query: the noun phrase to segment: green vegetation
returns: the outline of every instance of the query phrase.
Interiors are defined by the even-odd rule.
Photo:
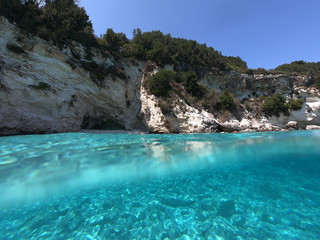
[[[320,62],[315,63],[313,62],[308,63],[304,61],[300,60],[301,61],[295,61],[289,64],[285,64],[281,65],[276,68],[275,69],[276,72],[290,74],[301,74],[310,75],[319,74],[320,72]]]
[[[176,73],[174,71],[168,70],[160,70],[159,72],[152,76],[150,78],[146,83],[145,87],[149,92],[149,93],[153,94],[158,97],[167,97],[172,89],[171,85],[173,81],[174,81],[176,77]]]
[[[252,73],[257,74],[269,74],[270,72],[263,68],[258,68],[252,71],[254,72]]]
[[[239,56],[237,57],[232,57],[228,56],[230,57],[224,57],[225,60],[228,65],[232,70],[244,73],[249,73],[249,70],[246,62],[243,61]]]
[[[113,66],[108,66],[110,67],[106,68],[103,66],[98,64],[94,61],[80,61],[81,67],[86,70],[90,72],[92,80],[94,80],[94,82],[97,78],[100,82],[104,80],[107,75],[115,76],[120,78],[121,79],[125,79],[126,77],[125,73],[124,72],[121,67],[122,66],[117,65]]]
[[[224,91],[219,94],[214,90],[210,90],[208,88],[206,94],[204,97],[202,101],[202,105],[203,105],[205,109],[214,114],[216,113],[233,112],[233,113],[237,111],[237,108],[239,108],[239,101],[235,101],[235,99],[229,92],[225,91]]]
[[[206,93],[207,89],[202,85],[198,83],[198,79],[196,73],[191,71],[184,73],[181,74],[181,80],[185,88],[186,92],[192,95],[192,96],[200,99],[204,97]]]
[[[247,71],[247,64],[239,58],[229,57],[225,57],[211,47],[207,47],[206,44],[200,44],[195,41],[178,38],[174,38],[169,34],[164,34],[159,31],[155,31],[142,33],[141,29],[135,29],[133,33],[133,40],[123,45],[123,54],[128,57],[132,57],[141,60],[149,60],[155,62],[159,65],[162,66],[166,64],[175,64],[182,63],[188,65],[208,67],[209,68],[214,67],[223,70],[233,69]]]
[[[168,64],[182,64],[191,66],[201,66],[210,68],[215,67],[222,71],[232,69],[238,71],[244,72],[248,71],[247,64],[239,57],[223,57],[220,52],[216,51],[212,47],[208,47],[204,44],[200,44],[195,41],[178,38],[174,38],[169,34],[164,34],[160,31],[155,31],[142,33],[141,29],[138,28],[133,30],[133,39],[131,40],[127,39],[126,35],[122,33],[115,33],[112,29],[108,29],[104,35],[98,39],[100,47],[105,51],[110,52],[118,56],[124,56],[128,58],[133,58],[139,60],[149,60],[156,63],[161,66]]]
[[[82,68],[92,73],[94,73],[90,75],[93,81],[94,79],[95,81],[94,76],[100,81],[102,81],[105,77],[107,74],[105,69],[101,66],[96,63],[97,62],[91,61],[90,62],[84,61],[79,62],[81,63]]]
[[[233,110],[236,106],[233,98],[230,93],[229,93],[225,91],[219,95],[219,98],[220,102],[218,104],[218,109],[225,111],[225,110],[229,110],[229,111]]]
[[[23,54],[25,53],[24,49],[19,46],[15,44],[9,43],[7,43],[6,47],[8,50],[17,54]]]
[[[288,108],[295,111],[300,110],[302,108],[303,104],[304,101],[302,99],[299,99],[295,100],[291,100],[288,104]]]
[[[303,61],[297,61],[279,66],[275,69],[268,71],[262,68],[254,69],[248,69],[247,63],[239,57],[225,57],[220,52],[205,44],[201,44],[196,41],[173,37],[169,34],[165,34],[160,31],[142,32],[140,28],[134,29],[132,40],[128,39],[124,33],[115,33],[111,28],[107,29],[105,34],[99,37],[94,36],[92,25],[84,8],[78,6],[78,0],[0,0],[0,15],[8,18],[12,22],[16,22],[23,32],[37,35],[44,39],[49,40],[61,47],[65,45],[73,46],[72,41],[76,41],[84,45],[87,52],[86,60],[81,59],[79,53],[70,48],[73,55],[68,61],[72,68],[81,67],[90,72],[91,79],[101,86],[103,81],[108,75],[126,80],[124,68],[119,60],[124,57],[133,62],[137,60],[149,61],[145,66],[145,71],[150,73],[156,66],[164,68],[168,64],[172,65],[175,71],[161,70],[153,76],[147,77],[144,85],[148,92],[160,98],[160,106],[164,113],[170,113],[174,93],[189,104],[200,109],[204,108],[215,114],[235,114],[241,107],[239,101],[226,91],[219,94],[203,85],[199,80],[209,71],[223,78],[230,70],[250,74],[266,74],[270,73],[297,74],[311,75],[311,80],[307,85],[317,87],[320,91],[320,62],[314,63],[307,63]],[[285,98],[279,94],[256,100],[249,104],[253,109],[261,111],[269,116],[289,113],[289,110],[299,110],[303,104],[303,99],[292,100],[287,103]],[[112,56],[114,60],[114,65],[108,67],[98,64],[92,60],[91,47],[97,48],[104,56]],[[6,47],[10,51],[19,54],[25,53],[24,49],[15,44],[8,43]],[[41,82],[33,88],[40,90],[48,90],[52,87],[46,83]],[[228,79],[232,83],[232,78]]]
[[[185,101],[187,104],[197,108],[204,108],[214,114],[222,114],[228,112],[231,117],[230,112],[236,113],[239,108],[239,101],[235,101],[234,97],[229,93],[225,91],[218,95],[215,91],[206,87],[199,82],[196,73],[191,71],[187,72],[179,72],[177,73],[171,70],[161,70],[153,75],[146,78],[144,85],[149,94],[153,94],[159,98],[159,106],[164,114],[170,114],[172,111],[172,104],[175,94]]]
[[[202,104],[205,109],[212,113],[215,113],[213,112],[217,111],[217,105],[220,100],[218,95],[216,91],[211,89],[207,91],[207,93],[204,98]]]
[[[26,0],[22,1],[18,0],[0,0],[0,15],[5,17],[12,21],[17,23],[20,27],[22,29],[30,33],[36,34],[47,40],[51,40],[57,43],[65,43],[71,40],[74,40],[88,46],[98,46],[97,42],[93,34],[93,28],[85,9],[78,6],[75,0]]]
[[[52,87],[48,84],[44,82],[40,82],[35,86],[34,87],[35,89],[40,90],[50,90],[51,88]]]
[[[93,34],[92,24],[84,8],[78,6],[78,0],[0,0],[0,14],[6,17],[11,21],[15,22],[25,31],[39,36],[47,40],[51,40],[60,46],[68,44],[73,40],[85,45],[89,56],[91,47],[97,47],[106,55],[111,54],[118,59],[122,57],[151,61],[162,67],[167,64],[173,64],[177,72],[183,72],[196,71],[198,78],[200,75],[198,70],[210,69],[214,68],[221,73],[231,70],[246,73],[252,73],[252,70],[248,69],[247,64],[239,57],[225,57],[218,51],[204,44],[200,44],[195,41],[178,38],[174,38],[169,34],[163,34],[161,31],[143,32],[139,28],[133,30],[133,39],[129,40],[124,33],[115,33],[111,28],[107,29],[105,34],[98,38]],[[197,89],[192,91],[192,95],[198,98],[204,94],[202,86],[197,84],[190,77],[185,86],[193,85]],[[103,71],[93,72],[98,79],[102,79],[104,74]],[[117,70],[115,71],[123,78],[126,76]],[[189,92],[191,88],[187,87]]]
[[[114,29],[107,29],[106,33],[100,38],[98,40],[100,47],[101,45],[102,50],[115,54],[119,53],[122,47],[129,42],[125,34],[121,33],[116,33],[112,30]]]
[[[262,105],[262,111],[268,115],[269,116],[276,115],[274,116],[279,116],[281,112],[282,113],[287,114],[288,108],[286,104],[286,100],[285,99],[281,94],[277,93],[272,96],[267,97]]]
[[[168,64],[183,64],[186,68],[186,72],[192,70],[191,66],[200,66],[208,68],[214,67],[222,71],[233,70],[243,72],[248,71],[247,64],[238,57],[226,57],[211,47],[207,47],[206,44],[200,44],[195,41],[178,38],[174,38],[169,34],[164,34],[159,31],[155,31],[142,33],[140,29],[133,30],[133,39],[129,40],[124,33],[116,33],[111,29],[107,29],[106,33],[98,39],[93,34],[92,24],[84,8],[79,7],[76,0],[0,0],[0,14],[17,23],[23,29],[28,32],[38,35],[47,40],[51,40],[58,44],[65,44],[72,40],[77,41],[88,47],[97,46],[106,54],[111,53],[117,57],[122,57],[133,58],[139,60],[149,60],[154,62],[161,66]]]
[[[306,62],[301,60],[299,61],[295,61],[289,64],[285,64],[281,65],[274,69],[275,73],[280,73],[298,75],[307,75],[311,76],[311,80],[310,85],[314,86],[320,90],[320,62]]]
[[[302,108],[303,104],[303,100],[302,99],[292,100],[288,102],[290,103],[286,103],[286,100],[281,94],[277,93],[272,96],[266,97],[264,100],[264,102],[261,107],[263,112],[270,116],[274,115],[279,117],[280,113],[289,114],[288,109],[296,111]]]

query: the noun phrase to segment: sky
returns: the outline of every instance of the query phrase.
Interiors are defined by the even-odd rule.
[[[132,38],[133,29],[139,28],[144,32],[155,30],[159,30],[166,34],[169,33],[174,37],[184,38],[194,40],[202,44],[205,43],[226,56],[239,56],[247,63],[249,68],[259,68],[272,69],[279,65],[297,60],[303,60],[309,62],[320,62],[320,0],[81,0],[80,5],[85,8],[93,24],[96,36],[106,33],[107,28],[111,28],[116,32],[124,32],[128,38]]]

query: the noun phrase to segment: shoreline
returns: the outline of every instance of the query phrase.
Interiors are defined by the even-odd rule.
[[[320,130],[320,126],[312,125],[310,125],[311,127],[304,129],[288,129],[266,130],[262,130],[244,129],[237,131],[232,131],[210,132],[192,132],[170,133],[148,132],[147,132],[136,130],[105,130],[83,129],[79,131],[75,131],[55,132],[44,132],[24,133],[18,134],[4,135],[0,135],[0,138],[3,137],[21,136],[36,135],[56,134],[73,133],[79,133],[100,134],[125,134],[144,135],[148,135],[153,134],[158,135],[169,134],[167,135],[188,134],[209,134],[213,133],[220,134],[233,134],[238,133],[236,134],[249,133],[253,133],[274,132],[282,132],[297,131],[301,131]]]

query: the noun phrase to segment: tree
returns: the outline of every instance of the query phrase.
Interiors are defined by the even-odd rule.
[[[39,29],[40,35],[49,40],[53,40],[59,42],[71,39],[88,45],[97,45],[93,32],[92,24],[84,8],[77,6],[78,1],[72,0],[45,0],[44,4],[41,8],[41,23]],[[40,5],[44,2],[38,2]]]
[[[286,101],[284,97],[281,94],[277,93],[272,96],[267,97],[265,100],[265,101],[262,106],[262,111],[266,113],[267,115],[272,116],[272,115],[279,116],[281,112],[287,114],[288,110],[288,106],[286,105]]]
[[[233,110],[235,107],[235,105],[233,97],[226,91],[222,92],[219,96],[220,101],[219,105],[219,109],[224,110]]]
[[[129,41],[124,33],[116,33],[112,30],[114,29],[109,28],[108,30],[107,28],[106,34],[103,35],[101,39],[101,44],[106,50],[114,52],[119,52],[121,47],[125,45],[124,44],[128,43]]]
[[[160,71],[151,77],[146,83],[146,87],[149,91],[152,95],[153,94],[158,97],[167,97],[172,89],[171,84],[174,81],[176,74],[174,71],[168,70],[160,70]]]
[[[142,42],[142,32],[140,28],[136,28],[138,29],[134,29],[133,32],[133,37],[132,42],[136,44],[141,44]]]
[[[24,13],[24,5],[18,0],[0,0],[0,15],[5,17],[12,21],[16,22],[20,22],[23,17]]]
[[[184,73],[182,76],[182,81],[185,88],[187,92],[191,94],[193,96],[199,98],[203,98],[206,93],[206,91],[204,87],[200,85],[199,85],[196,73],[191,71],[191,72]]]

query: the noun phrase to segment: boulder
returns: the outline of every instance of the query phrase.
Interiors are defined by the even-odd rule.
[[[306,130],[320,130],[320,126],[316,125],[307,125],[306,128]]]
[[[298,122],[296,121],[290,121],[285,125],[285,129],[290,130],[298,130],[299,129],[298,124]]]

